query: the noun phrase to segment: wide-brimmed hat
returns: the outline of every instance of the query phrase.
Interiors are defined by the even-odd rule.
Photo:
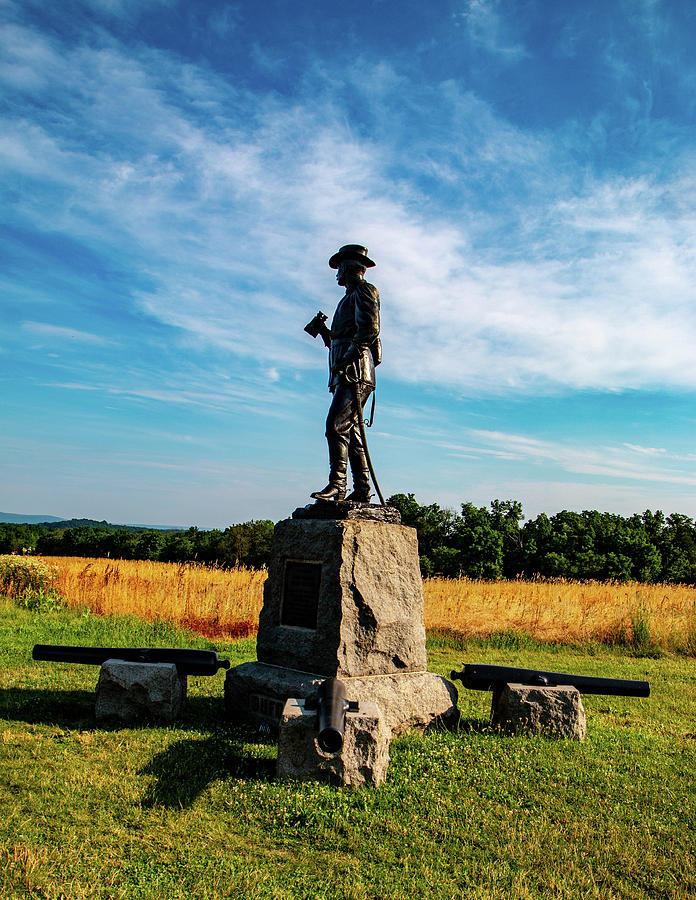
[[[345,245],[340,248],[339,251],[332,256],[329,261],[329,266],[334,269],[338,269],[339,265],[344,261],[354,262],[366,268],[372,267],[376,265],[367,255],[368,251],[366,247],[359,245]]]

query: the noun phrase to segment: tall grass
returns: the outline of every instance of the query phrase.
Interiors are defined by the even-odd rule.
[[[499,632],[517,632],[545,642],[578,644],[591,643],[626,643],[648,653],[659,648],[672,649],[693,653],[696,628],[696,588],[683,585],[554,580],[488,582],[468,579],[429,578],[424,581],[426,627],[438,631],[452,630],[466,637],[483,637]]]
[[[658,649],[676,649],[696,656],[696,588],[683,585],[554,581],[510,581],[492,582],[467,579],[428,578],[424,580],[425,624],[432,633],[454,633],[463,638],[484,637],[501,633],[523,634],[540,641],[570,644],[601,643],[625,643],[648,655]],[[4,556],[13,572],[23,565],[42,566],[50,575],[52,589],[69,605],[85,607],[100,615],[132,614],[148,621],[163,620],[182,625],[209,637],[240,637],[254,634],[261,606],[266,572],[243,568],[221,569],[192,564],[53,557],[40,561]],[[0,592],[8,593],[2,582],[3,565],[0,561]]]
[[[147,621],[160,620],[169,621],[211,637],[245,637],[255,632],[262,603],[262,588],[267,572],[240,567],[227,570],[194,563],[181,564],[140,561],[54,557],[46,560],[58,569],[57,586],[67,605],[87,608],[99,615],[123,614],[136,616]]]

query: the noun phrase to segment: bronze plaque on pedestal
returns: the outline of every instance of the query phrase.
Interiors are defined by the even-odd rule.
[[[321,578],[322,562],[306,562],[286,559],[285,563],[280,625],[292,626],[315,630],[317,626],[317,613]]]

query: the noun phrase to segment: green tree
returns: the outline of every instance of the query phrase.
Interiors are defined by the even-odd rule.
[[[160,561],[160,555],[165,545],[165,536],[161,531],[155,530],[149,530],[139,534],[137,542],[133,547],[138,559]]]
[[[436,504],[422,506],[416,500],[413,493],[407,494],[396,494],[390,497],[387,502],[398,509],[401,514],[402,524],[415,528],[417,532],[422,574],[427,575],[437,574],[454,575],[458,574],[458,565],[456,561],[456,552],[452,554],[457,518],[453,511],[443,508]]]
[[[225,565],[242,565],[254,568],[259,568],[268,564],[274,527],[274,523],[269,520],[253,520],[248,522],[230,526],[223,531],[218,543],[218,560]]]
[[[26,551],[32,552],[35,550],[40,534],[40,530],[37,526],[23,523],[0,523],[0,553],[6,554],[19,553]]]
[[[520,522],[524,517],[522,503],[514,500],[493,500],[490,504],[491,510],[490,517],[491,525],[502,537],[502,544],[503,560],[502,565],[503,577],[512,579],[523,573],[525,565],[525,557],[520,526]]]
[[[674,513],[667,517],[662,534],[661,546],[662,566],[662,576],[664,580],[682,582],[691,584],[696,583],[696,526],[688,516]]]
[[[192,527],[185,531],[171,532],[166,534],[164,546],[160,553],[160,559],[164,561],[173,562],[185,562],[195,559],[195,549],[198,532],[198,528]]]
[[[461,507],[462,512],[456,523],[454,545],[459,552],[458,564],[460,573],[469,577],[493,580],[503,578],[504,542],[504,534],[496,529],[492,513],[485,507],[477,507],[470,503],[464,503]]]

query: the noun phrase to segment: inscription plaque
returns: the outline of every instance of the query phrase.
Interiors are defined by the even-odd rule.
[[[276,724],[280,722],[284,705],[284,701],[261,694],[253,693],[249,695],[249,711],[254,719],[266,720],[270,720]]]
[[[317,614],[322,564],[320,563],[286,560],[285,564],[282,603],[281,610],[281,625],[300,627],[315,630],[317,626]]]

